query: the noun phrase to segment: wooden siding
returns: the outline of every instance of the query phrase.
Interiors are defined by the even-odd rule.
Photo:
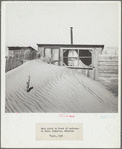
[[[113,90],[113,92],[115,92],[114,90],[116,90],[116,96],[118,93],[118,56],[111,56],[103,55],[99,55],[98,70],[98,79],[97,81],[102,84],[106,86],[109,89]]]
[[[26,61],[28,60],[32,60],[36,58],[37,56],[37,52],[34,50],[31,51],[30,49],[22,50],[24,49],[20,50],[19,51],[20,55],[19,53],[18,57],[10,57],[6,58],[6,65],[5,72],[7,72],[21,65]],[[16,51],[12,51],[15,53],[16,53]]]
[[[7,58],[6,61],[6,65],[5,72],[7,72],[23,64],[23,61],[22,63],[21,59],[15,57],[13,58],[9,57],[11,58]]]
[[[103,49],[103,47],[90,47],[92,46],[88,47],[88,46],[85,47],[78,45],[79,46],[73,45],[74,46],[70,45],[65,46],[59,45],[54,46],[52,45],[42,45],[42,47],[39,47],[39,51],[41,51],[42,55],[45,55],[45,51],[44,48],[50,48],[51,50],[51,61],[56,61],[52,64],[56,65],[63,66],[63,49],[84,49],[88,50],[91,49],[92,51],[92,68],[75,67],[65,66],[63,67],[68,67],[72,69],[74,69],[80,73],[83,74],[88,77],[99,82],[104,85],[108,87],[118,87],[118,59],[117,52],[118,54],[118,49],[116,48],[110,49],[112,48],[107,48]],[[105,55],[102,54],[106,53],[105,54]],[[56,62],[57,61],[59,62]]]

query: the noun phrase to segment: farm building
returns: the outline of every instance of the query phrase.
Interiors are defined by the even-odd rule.
[[[20,58],[24,60],[27,59],[31,60],[37,57],[36,56],[37,51],[33,48],[31,46],[25,47],[20,47],[16,46],[18,47],[8,47],[8,55],[9,57],[13,57]]]
[[[38,52],[44,57],[48,57],[53,64],[60,66],[64,66],[69,68],[76,69],[79,71],[81,71],[83,70],[86,75],[91,78],[95,80],[97,80],[98,62],[98,55],[101,54],[104,47],[104,45],[84,45],[66,44],[37,44],[38,46]]]
[[[60,66],[66,67],[72,69],[74,69],[80,73],[83,74],[88,77],[99,82],[104,85],[109,89],[116,93],[117,96],[118,92],[118,55],[116,55],[116,52],[114,52],[115,54],[110,55],[112,54],[109,52],[108,54],[104,54],[104,45],[85,45],[67,44],[37,44],[38,46],[38,52],[41,56],[49,58],[51,63],[55,65]],[[111,51],[111,50],[112,49],[108,50]]]

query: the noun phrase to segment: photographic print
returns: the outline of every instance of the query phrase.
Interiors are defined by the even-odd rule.
[[[2,85],[1,92],[1,129],[2,147],[7,148],[115,148],[120,147],[120,114],[121,94],[120,96],[121,48],[120,34],[121,26],[121,2],[99,2],[95,1],[89,2],[69,2],[29,1],[8,1],[2,3],[2,22],[1,29],[2,33],[1,58],[1,76]]]
[[[89,4],[54,4],[50,3],[34,4],[24,3],[19,5],[15,3],[9,4],[6,4],[6,36],[5,79],[6,83],[5,88],[5,112],[8,113],[39,113],[37,112],[45,113],[52,112],[50,113],[60,112],[64,113],[68,112],[73,113],[114,113],[118,112],[118,36],[118,5],[110,4],[99,4],[95,3]]]

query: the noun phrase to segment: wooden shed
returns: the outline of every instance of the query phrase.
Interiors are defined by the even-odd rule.
[[[102,51],[104,47],[104,45],[87,45],[69,44],[37,44],[38,46],[38,52],[41,56],[49,58],[52,64],[60,66],[69,67],[67,68],[75,69],[80,72],[94,80],[97,80],[98,78],[98,60],[99,54],[102,54]]]
[[[20,58],[26,60],[24,59],[29,59],[29,60],[37,58],[36,57],[37,51],[33,48],[31,46],[25,47],[21,47],[17,46],[15,47],[8,47],[8,55],[9,57],[13,57]]]

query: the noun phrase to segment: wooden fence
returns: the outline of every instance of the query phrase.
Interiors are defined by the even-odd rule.
[[[21,65],[28,60],[31,60],[36,59],[37,55],[35,51],[31,51],[33,52],[27,52],[23,55],[19,55],[19,57],[10,57],[6,58],[6,65],[5,72],[7,72]]]
[[[6,65],[5,72],[7,72],[23,64],[23,63],[20,58],[12,57],[14,58],[10,57],[8,58],[6,58]]]
[[[98,68],[98,77],[97,81],[106,86],[107,88],[113,90],[111,91],[117,95],[118,93],[118,56],[116,55],[111,56],[103,55],[99,55]]]
[[[95,80],[103,85],[109,90],[116,96],[118,96],[118,68],[119,70],[118,65],[118,56],[116,55],[111,55],[113,56],[107,55],[100,55],[99,54],[98,59],[97,67],[92,69],[76,69],[76,71],[77,71],[94,80]],[[95,76],[95,69],[97,69],[96,72],[96,79]]]

